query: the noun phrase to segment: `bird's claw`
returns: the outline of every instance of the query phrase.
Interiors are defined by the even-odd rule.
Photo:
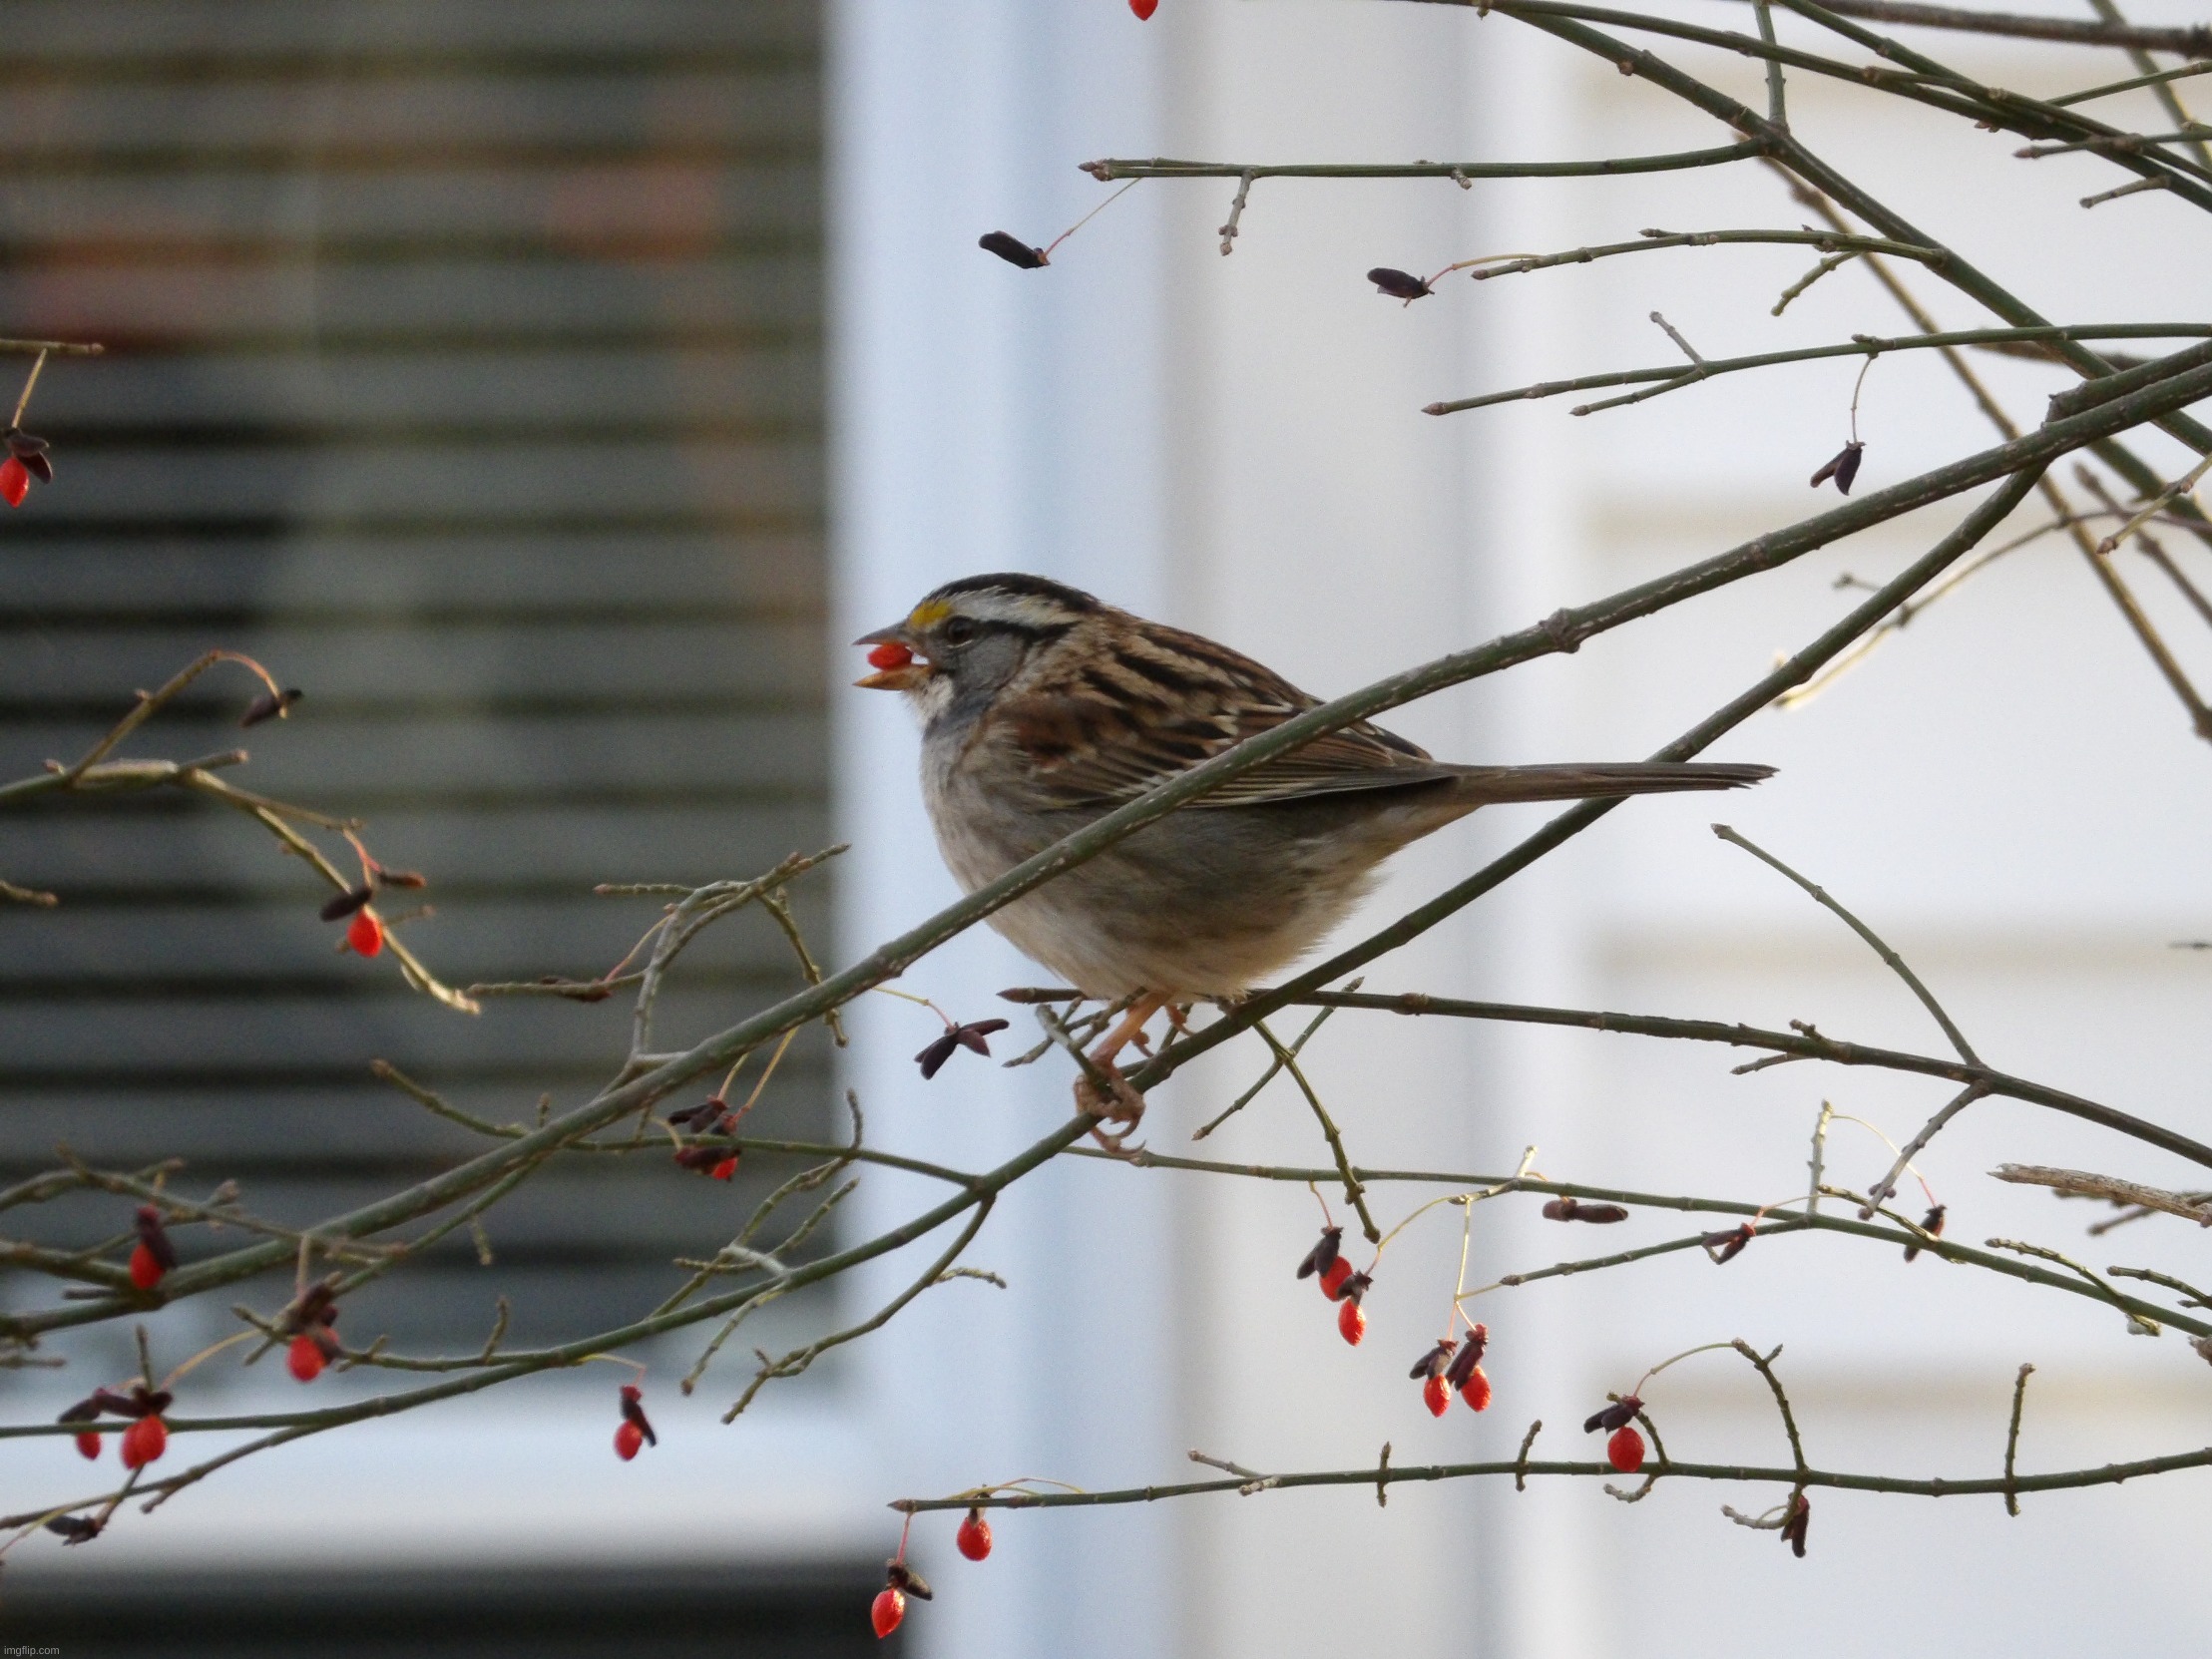
[[[1089,1073],[1078,1076],[1075,1085],[1075,1101],[1079,1111],[1097,1120],[1091,1132],[1101,1147],[1117,1154],[1125,1150],[1128,1135],[1134,1132],[1144,1112],[1144,1098],[1108,1060],[1099,1067],[1100,1078],[1108,1086],[1105,1092]],[[1119,1133],[1110,1133],[1103,1126],[1108,1122],[1125,1125]]]

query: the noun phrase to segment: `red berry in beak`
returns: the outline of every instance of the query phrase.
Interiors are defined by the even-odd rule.
[[[380,953],[384,942],[384,931],[380,921],[366,908],[356,914],[347,931],[346,944],[362,958],[372,958]]]
[[[990,1554],[993,1543],[991,1528],[980,1507],[971,1508],[956,1532],[956,1544],[962,1554],[972,1561],[983,1561]]]
[[[897,641],[886,641],[877,644],[868,651],[866,659],[872,667],[886,671],[909,665],[913,660],[913,653],[910,647]]]
[[[1645,1455],[1645,1445],[1642,1437],[1632,1425],[1625,1425],[1613,1433],[1606,1443],[1607,1459],[1615,1469],[1624,1474],[1633,1474],[1642,1467]]]
[[[121,1449],[121,1458],[125,1468],[136,1469],[159,1459],[165,1453],[168,1435],[166,1424],[157,1414],[137,1419],[125,1432]]]
[[[88,1431],[79,1433],[75,1438],[76,1447],[82,1456],[90,1460],[96,1459],[100,1456],[102,1448],[102,1437],[97,1433]]]
[[[885,1588],[875,1597],[871,1610],[871,1622],[878,1639],[886,1637],[898,1628],[905,1615],[906,1601],[904,1594],[896,1588]]]

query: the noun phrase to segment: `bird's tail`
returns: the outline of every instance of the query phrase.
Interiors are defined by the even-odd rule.
[[[1774,767],[1752,764],[1651,762],[1461,767],[1458,791],[1482,804],[1620,797],[1646,793],[1739,788],[1753,785],[1774,774]]]

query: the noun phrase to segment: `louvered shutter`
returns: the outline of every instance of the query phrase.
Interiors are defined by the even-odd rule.
[[[107,360],[50,365],[26,425],[53,440],[58,480],[0,523],[0,778],[76,753],[148,687],[212,644],[247,650],[308,694],[289,722],[235,730],[247,685],[215,675],[128,751],[185,757],[245,743],[248,788],[362,817],[386,862],[428,872],[436,913],[404,936],[452,984],[606,970],[654,918],[652,904],[591,897],[595,882],[747,875],[825,839],[818,22],[813,0],[382,4],[166,2],[12,6],[0,116],[0,333],[105,340]],[[627,1006],[505,1001],[468,1020],[406,993],[389,965],[335,955],[319,888],[250,821],[183,799],[133,797],[0,813],[0,877],[62,894],[59,910],[0,909],[0,1179],[47,1164],[55,1140],[115,1165],[185,1155],[188,1186],[235,1176],[251,1210],[301,1223],[425,1175],[471,1142],[368,1076],[382,1055],[496,1121],[584,1098],[623,1051]],[[749,1199],[653,1156],[574,1160],[489,1218],[520,1341],[599,1328],[650,1306],[675,1254],[713,1248]],[[466,1238],[347,1318],[412,1349],[478,1340],[491,1295]],[[778,939],[743,923],[703,949],[664,1016],[670,1040],[709,1031],[797,983]],[[826,1058],[811,1036],[792,1050],[753,1123],[787,1131],[825,1126]],[[109,1198],[71,1212],[81,1237],[113,1232],[127,1207]],[[802,919],[826,938],[820,879],[799,895]]]

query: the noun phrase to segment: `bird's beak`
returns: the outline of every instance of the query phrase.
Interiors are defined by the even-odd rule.
[[[867,674],[853,682],[857,687],[903,691],[914,689],[924,681],[932,670],[927,662],[918,658],[905,663]],[[913,650],[916,643],[906,624],[901,623],[866,633],[852,642],[856,645],[897,644]]]

